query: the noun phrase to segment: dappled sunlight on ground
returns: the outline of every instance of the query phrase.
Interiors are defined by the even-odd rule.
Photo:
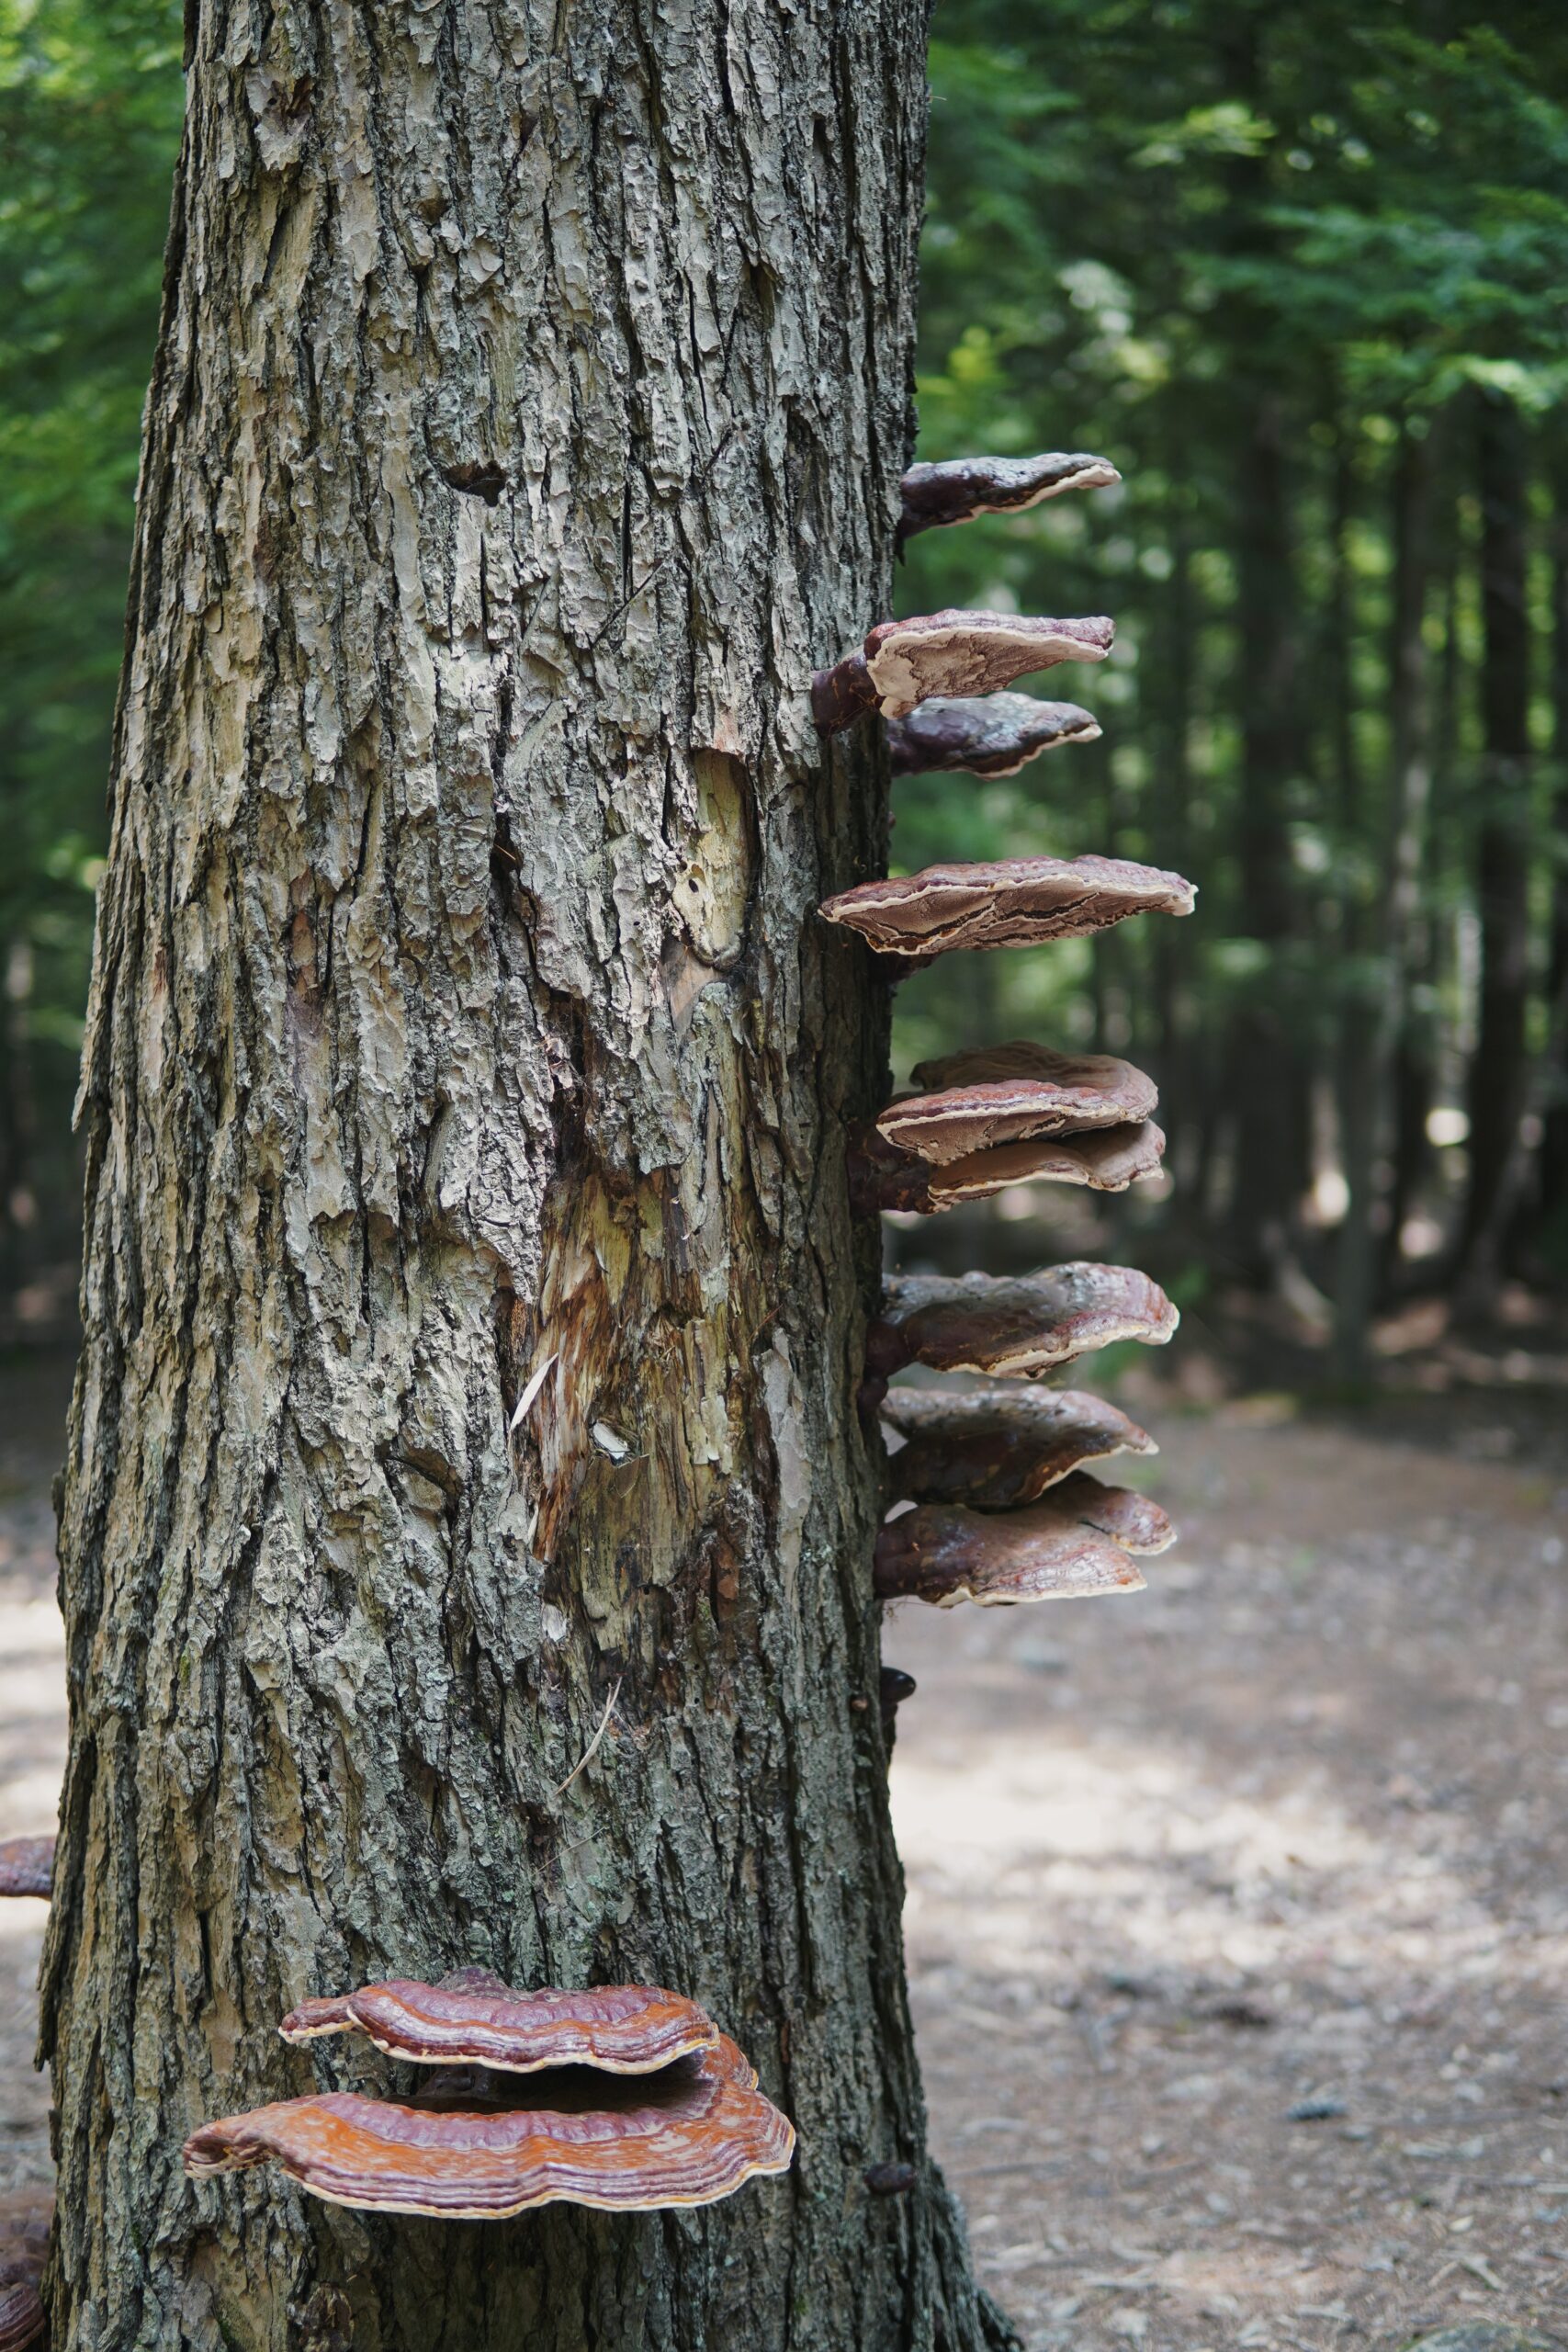
[[[1495,1429],[1421,1428],[1387,1438],[1247,1413],[1164,1425],[1165,1453],[1138,1475],[1186,1523],[1182,1551],[1148,1564],[1149,1590],[1112,1600],[944,1617],[908,1607],[887,1625],[884,1655],[920,1680],[902,1710],[892,1790],[909,1887],[906,1930],[937,2148],[966,2201],[982,2267],[1035,2346],[1396,2345],[1421,2324],[1495,2316],[1568,2325],[1568,2058],[1562,1993],[1568,1963],[1568,1569],[1563,1566],[1562,1469]]]

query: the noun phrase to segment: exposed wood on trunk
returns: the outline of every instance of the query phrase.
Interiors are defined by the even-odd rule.
[[[253,15],[192,5],[188,118],[152,390],[82,1101],[88,1157],[85,1329],[62,1519],[73,1735],[45,1985],[63,2194],[51,2291],[55,2352],[284,2352],[324,2314],[357,2352],[527,2342],[531,2352],[962,2351],[1012,2340],[969,2279],[959,2222],[924,2154],[879,1730],[871,1554],[878,1476],[852,1409],[878,1274],[874,1236],[849,1216],[841,1136],[886,1100],[886,1003],[860,942],[813,919],[818,901],[882,867],[886,775],[871,729],[827,750],[809,721],[810,673],[887,609],[908,404],[926,35],[921,0],[707,1],[653,14],[611,0],[457,0],[437,13],[281,3]],[[275,2021],[304,1995],[472,1962],[519,1984],[648,1980],[696,1995],[743,2043],[801,2134],[795,2171],[699,2216],[606,2217],[565,2207],[487,2231],[338,2213],[261,2177],[187,2184],[179,2143],[203,2118],[359,2076],[352,2052],[285,2048]],[[912,2165],[916,2194],[874,2201],[867,2166]]]

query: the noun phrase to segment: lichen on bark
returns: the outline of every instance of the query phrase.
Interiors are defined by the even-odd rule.
[[[877,1482],[852,1410],[877,1246],[848,1211],[842,1136],[886,1099],[886,1003],[861,946],[814,920],[818,900],[881,868],[886,770],[869,740],[821,746],[808,717],[811,669],[886,610],[908,406],[924,102],[924,1],[401,0],[387,7],[202,0],[189,24],[187,119],[152,388],[81,1108],[88,1157],[85,1339],[61,1515],[73,1732],[44,1988],[62,2198],[50,2289],[57,2352],[530,2345],[531,2352],[1004,2346],[1012,2339],[970,2279],[959,2222],[927,2159],[903,1977],[869,1566]],[[302,1995],[476,1962],[519,1984],[637,1978],[696,1994],[746,2049],[801,2132],[795,2173],[705,2213],[620,2220],[563,2209],[502,2226],[366,2222],[257,2175],[197,2188],[179,2172],[180,2141],[203,2118],[315,2084],[386,2080],[381,2062],[279,2043],[275,2022]],[[913,2194],[872,2198],[866,2166],[914,2163]]]

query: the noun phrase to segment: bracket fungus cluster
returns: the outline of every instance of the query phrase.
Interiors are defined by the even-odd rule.
[[[1021,1278],[894,1276],[868,1333],[863,1407],[880,1412],[897,1446],[889,1464],[889,1512],[876,1542],[873,1580],[879,1599],[989,1604],[1134,1589],[1145,1581],[1135,1562],[1175,1541],[1167,1514],[1140,1493],[1099,1482],[1083,1465],[1120,1453],[1153,1453],[1154,1441],[1114,1406],[1076,1390],[1044,1394],[998,1385],[956,1392],[888,1386],[906,1367],[1028,1383],[1113,1341],[1166,1342],[1178,1314],[1158,1285],[1133,1267],[1075,1261]],[[911,1087],[849,1136],[848,1176],[853,1211],[933,1214],[1039,1178],[1114,1193],[1159,1168],[1164,1148],[1153,1081],[1126,1061],[1012,1040],[917,1065]],[[874,626],[860,649],[814,677],[813,716],[827,734],[876,712],[886,722],[891,771],[1011,775],[1042,752],[1100,734],[1089,712],[1009,690],[1016,679],[1064,661],[1103,661],[1113,640],[1111,621],[949,611]],[[1089,854],[937,865],[844,888],[821,904],[824,919],[861,935],[889,978],[948,952],[1026,947],[1091,934],[1140,913],[1190,914],[1196,894],[1180,875]],[[1110,486],[1121,478],[1103,458],[1051,452],[1027,460],[983,458],[913,467],[904,478],[900,539],[983,515],[1018,513],[1068,490]]]
[[[432,1985],[400,1979],[302,2004],[282,2021],[282,2037],[296,2044],[345,2032],[361,2032],[384,2054],[430,2070],[421,2091],[399,2099],[324,2091],[205,2124],[185,2143],[186,2170],[197,2178],[272,2162],[311,2194],[338,2205],[438,2218],[503,2219],[558,2200],[621,2212],[704,2205],[730,2195],[752,2176],[785,2171],[795,2147],[792,2125],[757,2088],[757,2076],[741,2053],[694,2001],[641,1985],[518,1993],[483,1970],[463,1970]]]

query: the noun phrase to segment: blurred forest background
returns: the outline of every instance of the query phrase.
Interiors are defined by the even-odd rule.
[[[949,956],[898,992],[898,1075],[924,1054],[1018,1035],[1127,1052],[1161,1080],[1168,1176],[1109,1205],[1041,1188],[895,1235],[907,1261],[1003,1266],[1073,1250],[1138,1253],[1211,1329],[1247,1330],[1289,1371],[1348,1380],[1446,1329],[1551,1328],[1568,1276],[1568,14],[1560,6],[1413,0],[937,0],[920,374],[920,455],[1087,447],[1118,463],[1123,488],[916,541],[900,586],[905,612],[954,604],[1115,616],[1119,644],[1104,669],[1056,672],[1036,690],[1089,703],[1105,734],[1004,782],[917,777],[896,787],[896,864],[1090,850],[1178,867],[1201,885],[1197,920],[1146,922],[1047,954]],[[0,0],[0,1296],[12,1337],[70,1313],[79,1184],[69,1136],[129,553],[139,413],[152,355],[181,93],[179,0]]]

